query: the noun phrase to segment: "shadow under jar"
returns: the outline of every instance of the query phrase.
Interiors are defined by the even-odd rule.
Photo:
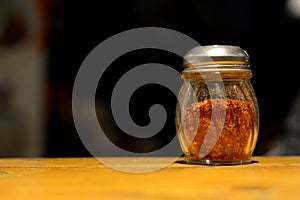
[[[243,164],[252,163],[252,155],[257,141],[259,126],[259,112],[258,105],[255,93],[250,81],[252,75],[249,63],[249,57],[246,51],[237,46],[225,45],[209,45],[196,47],[190,50],[184,57],[184,69],[182,73],[183,84],[179,93],[176,111],[176,127],[177,133],[181,147],[184,153],[184,159],[186,163],[197,164],[220,165]]]

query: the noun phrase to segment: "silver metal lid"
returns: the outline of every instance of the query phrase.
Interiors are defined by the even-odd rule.
[[[245,65],[245,66],[249,65],[249,57],[248,53],[244,50],[237,46],[227,45],[208,45],[206,46],[198,46],[190,50],[184,57],[184,68],[191,67],[189,66],[193,66],[224,65]]]

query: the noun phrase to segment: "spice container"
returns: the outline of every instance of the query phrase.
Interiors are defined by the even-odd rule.
[[[186,163],[217,165],[237,164],[252,163],[252,155],[257,141],[259,126],[259,112],[258,105],[255,93],[250,81],[252,75],[249,62],[249,57],[246,51],[237,46],[225,45],[209,45],[196,47],[190,50],[184,57],[184,69],[182,73],[183,84],[178,95],[178,101],[176,111],[176,128],[180,144],[183,151]]]

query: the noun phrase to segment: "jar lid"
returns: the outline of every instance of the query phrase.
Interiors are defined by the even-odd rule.
[[[206,66],[213,65],[211,66],[220,65],[242,65],[247,66],[249,63],[249,56],[247,52],[238,46],[226,45],[208,45],[204,46],[198,46],[190,50],[184,57],[184,68],[190,67],[193,66]]]

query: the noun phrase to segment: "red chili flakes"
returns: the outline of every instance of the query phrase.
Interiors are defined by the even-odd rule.
[[[195,103],[188,107],[185,113],[185,117],[182,123],[182,130],[179,134],[185,134],[181,136],[184,145],[190,144],[185,153],[189,160],[246,160],[251,156],[253,137],[255,126],[255,112],[251,102],[228,99],[225,100],[221,99],[209,99],[204,101]]]

